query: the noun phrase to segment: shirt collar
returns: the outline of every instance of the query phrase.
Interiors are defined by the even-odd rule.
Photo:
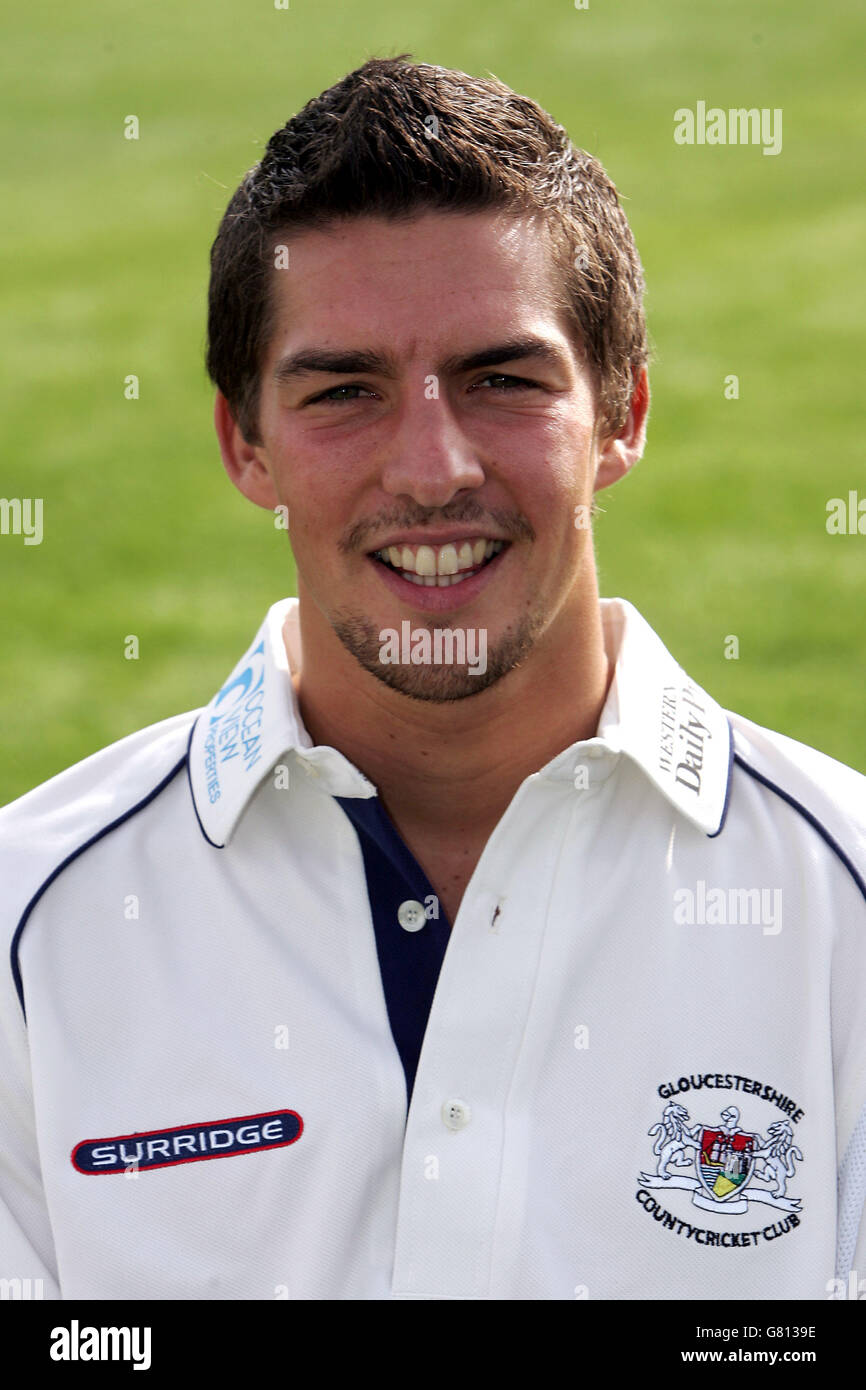
[[[274,603],[249,648],[195,722],[190,739],[188,769],[192,797],[203,833],[218,848],[227,844],[245,808],[261,781],[287,759],[286,770],[302,768],[333,796],[368,797],[376,795],[376,788],[338,749],[314,745],[303,724],[292,679],[300,669],[301,653],[297,597]],[[632,604],[616,598],[601,600],[605,645],[615,671],[594,739],[574,745],[540,771],[557,777],[591,744],[596,753],[623,754],[634,760],[668,801],[708,835],[718,834],[724,820],[731,761],[731,734],[725,712],[685,674]]]
[[[615,671],[598,726],[597,737],[615,751],[630,757],[673,806],[710,837],[719,834],[726,814],[733,757],[733,736],[726,712],[684,672],[643,617],[630,603],[621,599],[601,600],[605,643],[609,658],[615,662]]]
[[[204,835],[219,848],[227,844],[248,802],[265,776],[272,774],[285,758],[289,778],[301,767],[334,796],[375,796],[375,786],[335,748],[314,745],[302,721],[291,676],[301,668],[298,598],[289,598],[272,605],[252,644],[205,709],[200,712],[191,733],[188,762],[189,779],[193,800]]]

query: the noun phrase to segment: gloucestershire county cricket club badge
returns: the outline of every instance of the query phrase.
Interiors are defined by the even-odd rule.
[[[762,1243],[794,1229],[800,1224],[801,1199],[788,1193],[788,1185],[804,1155],[795,1141],[794,1123],[804,1115],[787,1096],[748,1078],[711,1073],[658,1087],[666,1102],[660,1120],[648,1130],[656,1159],[655,1172],[640,1172],[637,1201],[659,1224],[700,1244],[721,1246]],[[753,1122],[761,1115],[751,1096],[777,1106],[788,1118],[769,1118],[764,1134],[746,1126],[738,1106],[727,1102],[714,1118],[693,1120],[687,1107],[674,1097],[690,1089],[734,1089],[746,1092]],[[770,1208],[784,1214],[784,1219],[756,1231],[724,1232],[704,1230],[681,1218],[695,1208],[726,1218]],[[677,1205],[676,1190],[690,1194],[690,1206]],[[670,1211],[656,1199],[661,1191],[671,1194]]]
[[[734,1107],[722,1112],[721,1120],[734,1128],[701,1129],[699,1135],[699,1150],[696,1156],[697,1174],[704,1186],[707,1198],[696,1192],[693,1198],[695,1204],[712,1211],[717,1202],[729,1202],[740,1197],[754,1174],[756,1165],[756,1150],[759,1140],[757,1135],[744,1132],[735,1127],[739,1116]],[[743,1205],[734,1200],[731,1204],[731,1209],[747,1210],[748,1202]]]

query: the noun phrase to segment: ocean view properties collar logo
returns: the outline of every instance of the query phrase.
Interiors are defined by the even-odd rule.
[[[264,776],[285,751],[304,743],[293,707],[291,679],[281,633],[281,621],[290,600],[272,606],[255,639],[208,705],[200,712],[191,732],[188,760],[190,788],[203,833],[212,844],[221,847],[227,843],[241,814]]]
[[[265,644],[262,640],[249,655],[248,663],[224,685],[214,698],[205,716],[206,728],[204,735],[205,771],[208,801],[213,804],[222,797],[221,777],[227,764],[240,760],[238,771],[248,775],[262,762],[262,730],[265,694]]]

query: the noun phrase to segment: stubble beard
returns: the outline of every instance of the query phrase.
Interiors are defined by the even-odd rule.
[[[331,624],[339,640],[364,670],[388,687],[414,700],[436,703],[454,702],[478,695],[496,683],[525,661],[543,627],[541,615],[534,612],[525,615],[513,625],[508,626],[495,645],[486,647],[486,670],[473,672],[467,664],[403,664],[383,662],[381,658],[382,644],[378,631],[368,618],[341,611],[332,617]],[[439,624],[429,619],[425,624],[413,623],[413,632],[424,626],[433,634]]]

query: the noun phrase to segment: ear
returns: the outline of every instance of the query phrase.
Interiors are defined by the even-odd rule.
[[[604,437],[599,443],[598,458],[594,491],[609,486],[625,475],[642,456],[646,437],[646,429],[650,399],[647,368],[643,366],[634,384],[628,415],[622,427],[616,434]]]
[[[214,410],[214,422],[223,464],[230,479],[242,494],[258,506],[271,510],[280,504],[268,466],[266,450],[261,446],[251,445],[245,440],[228,402],[221,392],[217,389]]]

